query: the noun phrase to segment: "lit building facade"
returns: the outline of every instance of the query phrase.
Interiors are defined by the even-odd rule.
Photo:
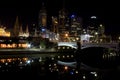
[[[44,3],[42,3],[42,7],[39,13],[38,22],[38,27],[37,32],[40,33],[41,36],[46,35],[47,23],[47,11],[44,5]]]
[[[66,38],[69,37],[65,35],[68,34],[69,34],[69,29],[68,31],[65,25],[67,17],[68,12],[64,9],[66,8],[64,8],[60,10],[59,13],[59,21],[58,19],[59,27],[60,40],[61,39],[60,41],[66,41]]]
[[[29,33],[28,24],[26,27],[26,31],[23,31],[22,25],[21,27],[20,25],[19,37],[29,37]]]
[[[2,27],[0,29],[0,37],[10,37],[11,36],[10,32],[4,30],[6,29]]]
[[[6,49],[19,48],[29,48],[30,46],[31,45],[27,43],[27,39],[25,38],[26,39],[22,38],[22,39],[19,37],[0,37],[0,49],[3,48],[1,49]]]
[[[52,32],[57,33],[58,33],[58,21],[57,17],[53,17],[52,15]]]
[[[87,29],[87,33],[91,35],[92,35],[96,34],[94,33],[98,31],[99,21],[97,16],[92,16],[88,19],[88,23],[87,26],[88,24]]]
[[[71,26],[70,33],[72,41],[79,41],[80,39],[80,38],[82,31],[82,18],[79,17],[75,15],[71,15],[70,18],[71,16]]]

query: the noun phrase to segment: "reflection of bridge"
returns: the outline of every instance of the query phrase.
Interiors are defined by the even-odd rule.
[[[89,47],[102,47],[109,48],[117,50],[119,49],[119,43],[85,43],[81,44],[81,49],[83,49]],[[69,46],[73,48],[77,49],[77,45],[76,42],[58,42],[58,46]]]
[[[78,55],[77,54],[77,58],[81,59],[80,61],[82,61],[82,62],[79,68],[84,70],[95,71],[101,71],[105,69],[109,69],[116,68],[116,66],[119,66],[119,61],[120,55],[119,57],[119,52],[117,52],[119,49],[119,43],[83,43],[85,44],[81,44],[82,53],[84,54]],[[61,62],[59,59],[57,63],[60,65],[68,66],[69,67],[77,68],[77,64],[78,64],[80,63],[76,63],[80,60],[75,59],[76,61],[70,62],[66,62],[61,60]],[[77,45],[74,41],[73,43],[71,42],[62,42],[58,43],[58,46],[70,46],[76,49],[77,49]],[[104,48],[108,48],[109,49],[104,49]],[[88,48],[89,47],[91,48]]]

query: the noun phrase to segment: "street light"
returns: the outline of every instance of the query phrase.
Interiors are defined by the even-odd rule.
[[[68,34],[66,32],[65,37],[68,37]]]

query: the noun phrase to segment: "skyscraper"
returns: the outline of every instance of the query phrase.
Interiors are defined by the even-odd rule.
[[[100,21],[99,21],[97,16],[91,16],[88,21],[87,32],[89,34],[94,35],[95,33],[96,32],[97,32],[99,24]]]
[[[75,36],[80,36],[82,32],[82,18],[78,16],[73,14],[72,16],[71,14],[71,26],[70,35]]]
[[[52,15],[52,30],[54,33],[58,33],[58,21],[57,17],[53,17]]]
[[[45,28],[46,30],[47,24],[47,13],[46,9],[44,5],[44,3],[42,3],[42,7],[39,13],[38,22],[38,26],[42,32],[43,31],[44,31]]]
[[[62,41],[67,41],[65,39],[68,37],[69,33],[69,31],[65,25],[67,20],[68,15],[68,11],[66,10],[64,6],[63,7],[59,12],[58,22],[59,26],[58,31],[60,35],[60,37]]]
[[[66,19],[67,15],[65,8],[64,8],[60,10],[59,13],[59,31],[60,33],[64,33],[66,31],[65,26]]]

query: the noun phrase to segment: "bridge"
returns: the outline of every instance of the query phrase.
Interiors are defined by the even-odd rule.
[[[89,47],[101,47],[110,48],[115,50],[119,50],[119,43],[85,43],[81,44],[81,49],[83,49]],[[58,42],[58,46],[69,46],[73,48],[77,49],[77,43],[75,42]]]
[[[77,49],[77,43],[75,42],[58,42],[58,46],[67,46]]]

